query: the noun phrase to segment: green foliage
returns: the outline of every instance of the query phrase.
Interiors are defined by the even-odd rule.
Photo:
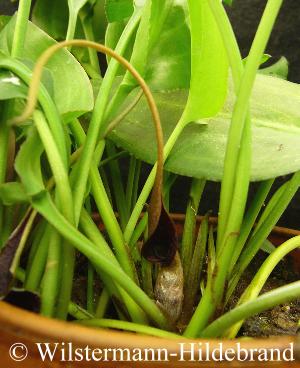
[[[33,8],[32,16],[32,20],[34,24],[35,24],[53,38],[57,40],[64,40],[67,32],[68,14],[69,14],[67,0],[37,0]]]
[[[231,5],[233,4],[233,0],[223,0],[224,4],[232,6]]]
[[[118,22],[122,20],[131,16],[133,12],[134,8],[133,4],[133,0],[106,0],[105,7],[107,19],[109,23]]]
[[[40,139],[35,128],[33,128],[28,131],[28,135],[19,152],[16,158],[15,167],[23,185],[26,195],[32,197],[40,194],[45,191],[45,187],[43,182],[43,178],[41,170],[40,159],[44,149]]]
[[[2,70],[2,72],[0,69],[0,100],[12,99],[17,98],[26,98],[27,94],[27,88],[23,81],[22,81],[12,73],[7,71]]]
[[[270,66],[259,70],[260,73],[263,74],[276,76],[283,79],[287,79],[288,78],[289,66],[288,60],[284,57],[281,57],[278,61]]]
[[[0,200],[3,204],[8,205],[12,205],[30,201],[24,190],[24,188],[22,184],[18,182],[8,182],[10,183],[1,184],[0,187]]]
[[[53,79],[54,97],[59,112],[68,120],[80,115],[85,112],[91,110],[93,106],[93,97],[91,85],[85,72],[75,58],[66,50],[61,50],[53,56],[47,65],[47,69],[50,70]],[[54,40],[32,23],[28,23],[28,32],[25,43],[23,58],[35,62],[38,58],[47,48],[55,43]],[[15,24],[15,18],[14,16],[0,34],[0,50],[8,56],[11,50],[12,40]]]
[[[271,76],[257,75],[251,99],[251,107],[253,143],[253,154],[251,180],[258,181],[290,173],[300,169],[299,142],[299,125],[300,117],[298,107],[300,103],[300,86]],[[179,138],[165,165],[166,170],[182,175],[218,181],[222,180],[223,163],[231,114],[234,104],[234,92],[231,86],[224,108],[218,115],[209,119],[200,120],[205,124],[191,124],[187,126]],[[131,152],[138,158],[151,163],[155,161],[155,147],[153,130],[150,122],[151,118],[147,108],[142,100],[120,125],[116,128],[111,137],[115,142]],[[161,116],[165,139],[169,137],[184,110],[187,99],[188,91],[182,90],[180,91],[155,93],[155,97]]]
[[[227,91],[228,67],[228,60],[221,35],[207,1],[197,0],[188,0],[190,16],[191,38],[191,76],[189,94],[184,113],[183,118],[187,123],[193,121],[198,121],[199,119],[211,117],[217,114],[223,106]]]
[[[169,0],[165,2],[157,1],[147,1],[143,13],[142,18],[134,43],[134,49],[128,48],[132,55],[128,57],[130,61],[144,77],[153,90],[169,90],[189,87],[191,73],[190,68],[191,59],[190,54],[190,33],[187,15],[185,6],[181,3],[174,4]],[[114,48],[119,37],[124,27],[124,22],[116,22],[108,26],[106,37],[106,42],[110,47]],[[128,73],[122,85],[135,87],[136,83]]]
[[[23,287],[41,294],[41,314],[66,320],[68,311],[76,318],[85,318],[87,324],[142,332],[164,337],[179,337],[164,331],[174,329],[188,337],[235,336],[243,319],[265,309],[299,296],[299,281],[258,297],[260,290],[276,264],[290,251],[299,246],[299,238],[294,238],[275,250],[267,237],[300,186],[300,86],[287,81],[288,63],[284,57],[269,67],[260,66],[270,59],[265,49],[283,0],[268,1],[248,57],[243,61],[224,4],[232,5],[233,0],[35,0],[20,0],[18,13],[12,17],[0,16],[0,275],[0,297],[6,297],[17,275]],[[182,239],[177,239],[174,227],[165,208],[172,208],[173,195],[178,195],[173,184],[178,176],[194,177],[189,195]],[[215,315],[226,307],[242,274],[260,248],[271,253],[236,307],[214,320]],[[217,229],[206,214],[200,227],[197,216],[207,180],[222,181]],[[82,256],[87,260],[87,313],[83,305],[77,306],[71,301],[75,267]],[[250,175],[253,182],[263,180],[246,212],[247,197]],[[294,172],[293,176],[268,199],[275,178]],[[155,164],[139,193],[142,162]],[[56,46],[56,52],[43,64],[44,52],[61,40],[71,41],[75,38],[86,39]],[[107,308],[112,302],[119,320],[106,320]],[[17,269],[25,246],[29,251],[29,261],[20,263],[27,269]],[[96,207],[106,232],[95,224],[93,214]],[[120,166],[131,155],[128,176]],[[89,41],[103,40],[113,51]],[[108,68],[98,54],[99,50],[107,56]],[[164,304],[166,314],[153,299],[153,295]],[[164,330],[154,329],[149,325],[155,325]],[[82,255],[75,258],[75,250]]]

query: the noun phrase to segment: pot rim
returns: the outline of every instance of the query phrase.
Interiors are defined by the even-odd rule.
[[[174,339],[149,336],[127,332],[110,330],[102,328],[88,327],[69,322],[53,319],[36,314],[11,305],[3,301],[0,301],[0,330],[23,337],[32,342],[45,340],[49,342],[58,340],[72,342],[78,345],[101,346],[117,347],[138,348],[161,347],[163,342],[163,347],[167,348],[169,352],[178,351],[178,342],[189,342],[201,343],[209,342],[212,347],[217,347],[221,341],[227,349],[230,347],[235,348],[238,342],[242,344],[245,349],[257,348],[260,344],[265,348],[275,348],[286,349],[291,343],[295,343],[298,349],[300,349],[298,336],[276,336],[269,338],[255,338],[251,339],[239,338],[230,340],[222,339],[187,339],[182,337],[182,339]]]

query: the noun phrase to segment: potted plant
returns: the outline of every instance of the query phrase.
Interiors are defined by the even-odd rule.
[[[243,61],[223,4],[218,0],[157,1],[153,0],[106,1],[104,16],[102,2],[94,0],[69,1],[20,0],[17,14],[12,17],[1,16],[0,51],[1,114],[0,141],[0,216],[1,238],[0,271],[2,348],[5,365],[13,358],[31,366],[41,360],[67,362],[87,361],[93,363],[130,361],[139,363],[151,360],[190,365],[197,361],[252,361],[261,362],[281,360],[295,361],[297,350],[296,337],[265,341],[225,340],[236,338],[246,318],[277,306],[300,298],[299,263],[293,272],[293,281],[260,294],[273,269],[287,254],[299,248],[300,235],[284,241],[276,248],[267,239],[300,185],[298,138],[300,87],[287,81],[287,62],[283,59],[267,68],[260,67],[269,58],[264,52],[283,0],[268,0],[248,57]],[[192,177],[182,234],[168,212],[173,197],[172,187],[178,175]],[[212,222],[208,213],[197,222],[201,197],[209,180],[222,182],[218,219]],[[256,266],[252,278],[239,293],[236,289],[260,248],[269,254],[260,266]],[[269,195],[276,176],[294,173],[273,195]],[[154,165],[140,189],[141,162]],[[246,207],[250,181],[260,182],[255,197]],[[125,182],[119,167],[125,155],[129,163]],[[101,73],[97,51],[106,55],[107,68]],[[8,302],[39,312],[43,317],[10,306]],[[135,336],[126,332],[108,332],[107,328],[135,332]],[[26,346],[15,345],[17,335]],[[32,360],[25,360],[28,348]],[[101,328],[98,332],[85,326]],[[95,42],[104,37],[104,44]]]

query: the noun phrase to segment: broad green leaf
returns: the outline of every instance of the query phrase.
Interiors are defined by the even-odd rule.
[[[225,100],[227,90],[228,68],[229,70],[227,55],[220,32],[209,6],[207,0],[188,0],[189,7],[191,31],[191,77],[189,95],[186,107],[184,113],[184,118],[187,123],[193,121],[199,120],[201,118],[207,118],[215,115],[219,112],[223,105]]]
[[[5,69],[0,69],[0,99],[2,100],[14,98],[21,98],[26,99],[28,94],[28,86],[16,75],[12,72]],[[46,68],[45,68],[42,76],[41,81],[44,86],[47,90],[52,99],[54,95],[53,86],[53,81],[51,72]],[[13,63],[15,60],[8,57],[0,51],[0,64],[3,62],[7,62],[9,58]],[[28,70],[33,70],[34,64],[31,60],[23,59],[22,62],[24,64],[30,69]]]
[[[253,143],[253,157],[251,175],[251,181],[264,180],[294,172],[300,169],[300,85],[285,81],[275,77],[258,74],[256,80],[250,103],[251,108]],[[217,181],[221,180],[223,173],[223,163],[227,137],[235,96],[231,83],[224,108],[217,116],[206,120],[207,125],[190,124],[186,127],[172,151],[165,165],[165,169],[177,174]],[[112,133],[110,137],[119,145],[133,154],[140,159],[153,164],[156,159],[155,137],[148,108],[144,99],[134,109],[127,117]],[[161,116],[165,140],[170,136],[182,113],[186,103],[188,93],[186,89],[167,93],[158,92],[154,94]]]
[[[118,22],[122,20],[131,16],[133,12],[134,8],[133,4],[133,0],[106,0],[105,7],[107,19],[109,23],[116,22]]]
[[[61,115],[67,120],[79,116],[83,113],[92,109],[93,105],[93,97],[92,88],[88,78],[85,72],[81,66],[77,61],[67,50],[63,49],[58,51],[50,60],[47,64],[47,69],[51,72],[53,80],[54,98],[58,109]],[[32,62],[35,62],[47,48],[55,43],[55,41],[31,22],[29,22],[27,35],[25,43],[24,54],[24,59],[28,59]],[[14,16],[0,34],[0,50],[7,55],[10,54],[12,39],[16,19]]]
[[[0,100],[3,100],[17,98],[26,98],[27,94],[27,86],[16,76],[12,73],[7,71],[1,70],[0,71]]]
[[[68,5],[66,0],[37,0],[33,8],[32,16],[32,20],[34,24],[35,24],[56,40],[64,40],[67,32],[68,16],[69,16]]]
[[[29,199],[25,192],[24,188],[22,184],[18,182],[9,182],[0,185],[0,201],[5,205],[11,205],[20,203],[25,202],[29,202]]]
[[[159,36],[162,32],[162,27],[170,9],[172,4],[172,0],[160,1],[162,0],[148,0],[144,7],[142,16],[136,37],[130,63],[138,70],[141,75],[145,77],[147,65],[150,59],[149,56],[151,50],[157,41]],[[137,82],[130,73],[127,72],[124,79],[123,85],[135,86]]]
[[[145,76],[146,81],[150,85],[152,90],[170,90],[180,88],[188,88],[190,83],[191,63],[191,47],[190,49],[191,40],[188,19],[188,15],[184,6],[179,1],[172,6],[165,19],[161,30],[150,51],[146,67]]]
[[[23,143],[17,155],[15,162],[15,168],[20,178],[24,188],[26,194],[30,197],[38,195],[44,191],[45,187],[43,181],[41,170],[40,159],[44,149],[37,132],[35,128],[33,127],[28,130],[27,138]]]

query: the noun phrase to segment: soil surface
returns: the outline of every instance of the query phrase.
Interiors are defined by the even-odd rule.
[[[239,336],[256,337],[265,337],[279,335],[294,335],[297,333],[298,325],[300,318],[300,299],[293,302],[284,304],[254,316],[245,321],[240,331]],[[299,280],[300,274],[293,266],[290,257],[285,257],[283,261],[281,261],[272,273],[263,288],[260,294],[267,292],[291,282]],[[237,287],[236,292],[232,299],[232,303],[229,309],[235,305],[239,297],[252,280],[256,271],[264,261],[266,257],[265,253],[260,252],[254,259],[242,277]]]

